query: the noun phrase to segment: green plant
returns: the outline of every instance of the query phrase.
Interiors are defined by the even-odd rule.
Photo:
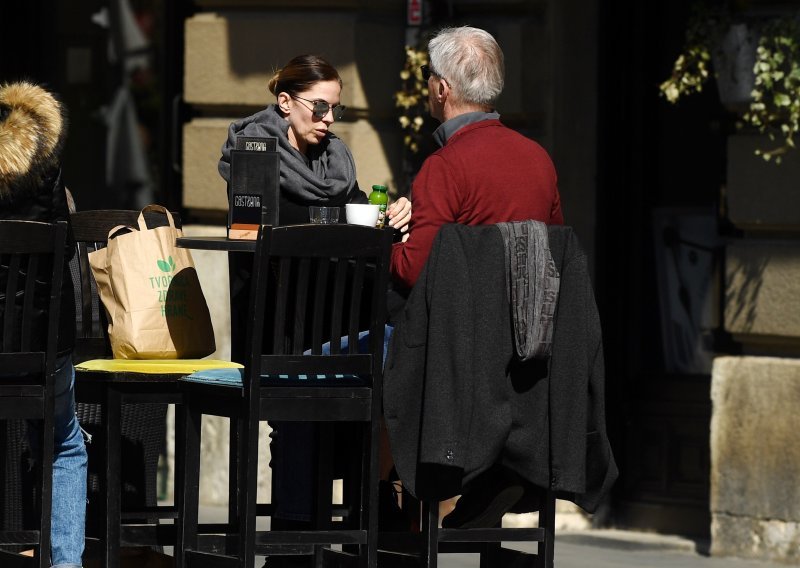
[[[660,93],[671,103],[677,103],[681,97],[702,91],[703,85],[709,77],[711,61],[711,50],[714,44],[720,40],[721,30],[730,25],[730,18],[726,12],[715,12],[711,11],[703,5],[696,5],[689,20],[686,35],[683,51],[674,62],[672,72],[669,78],[659,85]]]
[[[406,58],[403,68],[399,74],[402,82],[401,89],[396,92],[394,96],[396,106],[401,109],[399,121],[404,134],[403,142],[410,152],[416,154],[420,148],[421,137],[424,135],[422,129],[428,116],[428,106],[427,102],[428,92],[427,81],[423,80],[420,69],[422,65],[428,64],[428,54],[426,50],[405,46]]]
[[[756,63],[754,68],[755,86],[752,92],[753,99],[748,110],[743,116],[745,122],[767,134],[771,140],[781,139],[779,145],[769,150],[756,150],[766,161],[774,158],[779,162],[782,154],[795,147],[794,139],[800,129],[800,26],[796,20],[779,20],[770,23],[760,38],[756,53]]]
[[[721,42],[733,23],[743,23],[754,30],[758,38],[753,69],[753,87],[749,101],[744,109],[737,112],[741,119],[737,126],[749,126],[768,136],[775,144],[769,149],[757,149],[755,153],[765,159],[780,163],[783,154],[795,147],[794,139],[800,129],[800,26],[794,14],[779,15],[768,18],[748,18],[746,12],[733,15],[730,11],[712,11],[702,7],[694,10],[688,26],[684,48],[675,61],[670,77],[659,85],[660,94],[675,105],[682,97],[701,91],[721,50]]]

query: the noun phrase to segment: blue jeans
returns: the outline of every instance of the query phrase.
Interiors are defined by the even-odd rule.
[[[51,538],[51,563],[54,568],[79,568],[82,564],[82,555],[84,550],[88,459],[83,436],[75,412],[74,380],[75,376],[70,354],[56,360],[55,387],[55,432],[54,443]],[[38,447],[39,422],[29,421],[28,426],[29,440],[33,448]]]
[[[271,439],[272,496],[275,518],[297,521],[310,521],[313,504],[313,494],[315,483],[313,467],[313,457],[316,452],[314,436],[314,424],[307,422],[270,422],[273,430],[270,435]],[[363,353],[369,352],[369,332],[361,331],[358,338],[358,352]],[[394,327],[386,325],[385,330],[383,361],[385,362],[392,333]],[[342,337],[341,349],[344,353],[348,348],[349,342],[347,337]],[[322,348],[322,355],[330,355],[330,346],[327,342]]]

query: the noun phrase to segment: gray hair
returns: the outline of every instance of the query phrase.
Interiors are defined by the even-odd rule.
[[[441,29],[429,42],[428,49],[431,68],[435,74],[445,79],[453,91],[455,99],[463,103],[469,103],[493,107],[496,100],[502,92],[504,84],[504,59],[502,51],[492,35],[481,29],[468,26]]]

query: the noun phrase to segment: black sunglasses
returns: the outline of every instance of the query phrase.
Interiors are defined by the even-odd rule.
[[[429,79],[432,75],[437,76],[439,76],[432,70],[431,66],[427,65],[421,65],[420,68],[421,74],[424,81],[428,81]]]
[[[338,121],[343,117],[346,107],[340,104],[331,105],[326,100],[310,100],[291,94],[292,98],[312,103],[313,107],[308,110],[312,111],[314,118],[319,119],[324,118],[332,110],[334,120]]]
[[[433,69],[431,65],[421,65],[420,68],[421,74],[424,81],[428,81],[431,76],[434,76],[442,80],[446,81],[442,75],[438,73]]]

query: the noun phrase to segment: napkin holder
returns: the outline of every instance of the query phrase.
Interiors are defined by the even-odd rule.
[[[234,239],[247,239],[254,240],[257,236],[259,225],[278,225],[279,202],[280,157],[276,149],[276,139],[270,138],[240,137],[237,141],[237,149],[231,150],[231,173],[229,187],[228,237]]]

